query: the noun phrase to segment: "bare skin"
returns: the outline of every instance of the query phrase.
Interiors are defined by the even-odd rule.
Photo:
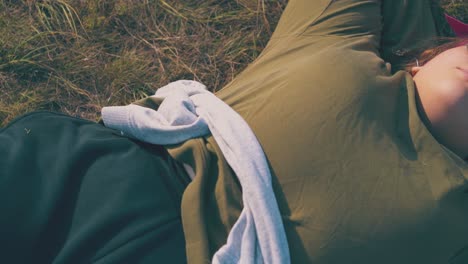
[[[434,134],[439,141],[458,155],[464,159],[468,158],[468,43],[445,51],[433,58],[424,65],[417,67],[413,67],[411,71],[418,92],[421,105],[430,122]]]

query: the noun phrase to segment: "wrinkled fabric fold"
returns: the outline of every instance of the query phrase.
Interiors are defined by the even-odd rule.
[[[222,151],[226,159],[236,174],[242,187],[244,207],[240,216],[228,236],[227,243],[218,250],[213,257],[213,263],[289,263],[290,259],[288,245],[282,221],[272,187],[271,176],[264,153],[254,134],[246,122],[236,112],[210,92],[206,90],[205,86],[197,82],[182,80],[167,85],[159,89],[154,96],[164,99],[157,111],[136,105],[109,107],[102,108],[102,117],[104,124],[108,127],[116,129],[129,136],[145,142],[162,145],[179,143],[191,138],[200,137],[211,133]]]

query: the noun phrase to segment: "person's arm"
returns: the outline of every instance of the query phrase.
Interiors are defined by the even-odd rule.
[[[407,55],[409,51],[420,46],[422,41],[430,40],[438,36],[451,36],[450,28],[446,21],[442,10],[436,1],[426,0],[382,0],[382,22],[383,26],[382,30],[381,53],[385,61],[389,62],[393,65],[400,65]],[[397,70],[394,66],[394,70]]]

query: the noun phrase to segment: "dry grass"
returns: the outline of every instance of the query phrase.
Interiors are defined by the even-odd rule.
[[[442,0],[440,1],[447,13],[448,13],[467,23],[468,23],[468,2],[465,0]]]
[[[221,87],[257,56],[264,46],[284,6],[285,1],[229,0],[183,0],[109,1],[92,0],[88,1],[72,0],[22,0],[22,1],[0,1],[0,87],[2,94],[0,101],[0,123],[4,124],[16,116],[32,110],[44,109],[58,111],[91,119],[97,119],[101,108],[106,105],[125,104],[153,93],[156,88],[176,79],[193,79],[209,84],[211,89],[215,90]]]
[[[34,110],[51,110],[95,120],[99,117],[99,111],[103,106],[126,104],[153,93],[156,88],[178,79],[194,79],[209,85],[212,90],[220,89],[260,53],[274,28],[287,0],[93,0],[0,0],[0,89],[0,127],[16,116]],[[465,20],[467,4],[457,0],[447,0],[443,3],[449,11]]]

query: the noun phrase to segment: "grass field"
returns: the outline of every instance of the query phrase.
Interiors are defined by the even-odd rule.
[[[102,106],[127,104],[153,93],[156,88],[178,79],[195,79],[208,85],[211,90],[220,89],[259,54],[267,42],[288,0],[88,0],[0,0],[0,126],[4,125],[16,116],[34,110],[53,110],[94,120],[98,119]],[[468,4],[463,0],[442,0],[445,10],[463,20],[468,22]]]

